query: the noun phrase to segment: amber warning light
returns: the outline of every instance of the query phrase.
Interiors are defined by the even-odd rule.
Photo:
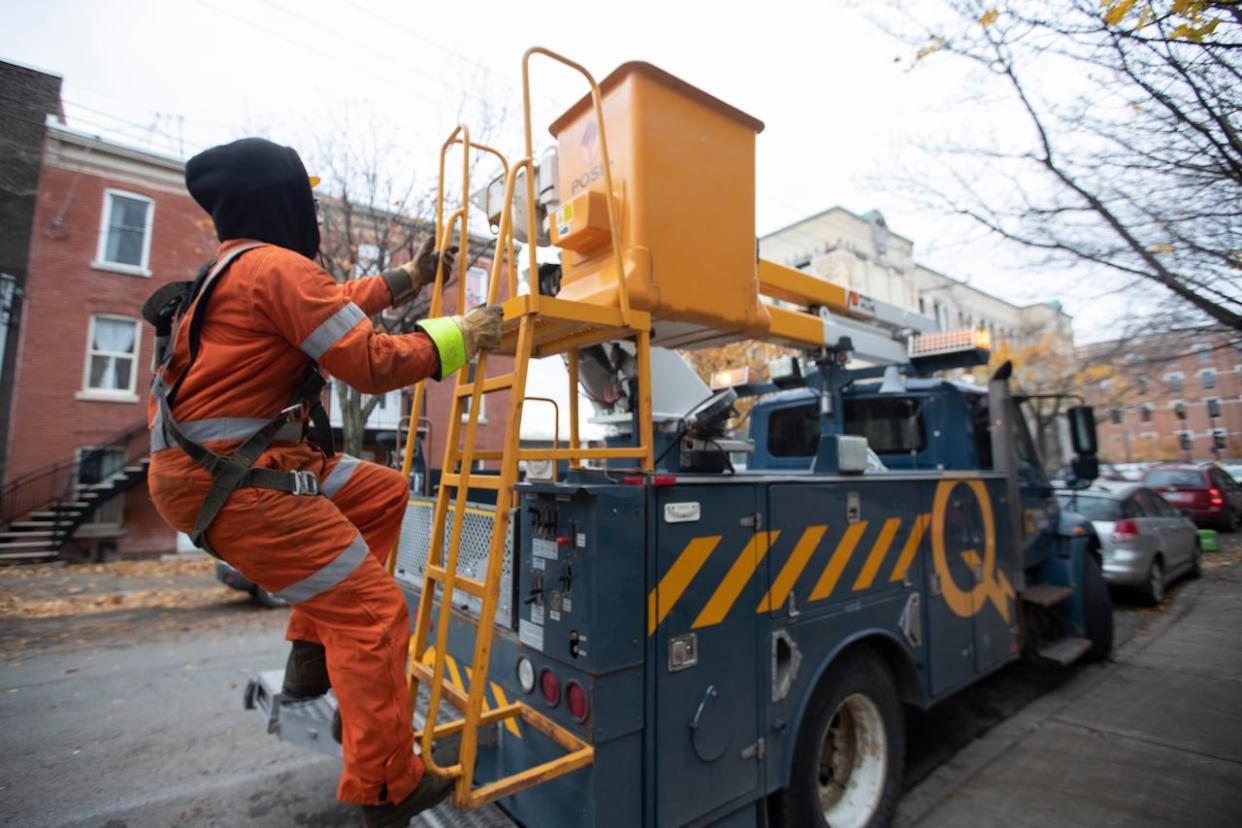
[[[749,367],[745,366],[714,371],[710,379],[710,389],[717,390],[751,383],[752,373]]]
[[[968,367],[987,364],[991,347],[990,335],[987,329],[962,328],[955,330],[935,332],[912,337],[909,342],[908,351],[911,363],[921,372]]]

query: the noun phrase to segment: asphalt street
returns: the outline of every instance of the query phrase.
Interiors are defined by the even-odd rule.
[[[288,649],[282,634],[287,611],[260,609],[244,596],[215,585],[207,565],[186,563],[171,575],[156,568],[137,574],[90,567],[50,568],[22,584],[0,572],[0,733],[0,825],[36,828],[138,828],[142,826],[341,826],[357,824],[354,810],[334,800],[338,762],[279,742],[265,733],[260,716],[242,710],[242,687],[253,672],[282,666]],[[1075,671],[1021,662],[1001,671],[955,699],[911,718],[906,789],[914,789],[961,749],[1038,698],[1072,680]],[[1138,636],[1162,612],[1121,605],[1117,613],[1119,642]],[[1177,605],[1177,589],[1166,606]]]

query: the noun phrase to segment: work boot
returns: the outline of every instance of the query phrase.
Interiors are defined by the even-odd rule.
[[[416,787],[402,802],[361,806],[363,823],[366,828],[405,828],[414,816],[435,806],[447,797],[452,790],[455,780],[451,777],[438,777],[429,772],[425,772]]]
[[[284,676],[282,694],[290,700],[300,700],[312,698],[325,694],[331,685],[326,665],[326,657],[323,645],[304,641],[293,641]]]

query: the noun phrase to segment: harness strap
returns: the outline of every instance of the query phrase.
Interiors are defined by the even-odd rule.
[[[189,437],[171,415],[175,397],[198,356],[206,304],[219,277],[239,255],[262,245],[255,242],[235,249],[200,275],[189,294],[189,305],[178,321],[178,329],[192,309],[197,307],[190,320],[188,357],[186,366],[169,390],[160,371],[156,371],[152,389],[159,405],[156,426],[192,459],[209,472],[213,481],[198,511],[189,539],[196,545],[219,558],[207,541],[206,532],[236,489],[246,487],[271,489],[295,495],[318,496],[322,491],[318,478],[309,471],[283,471],[251,468],[259,457],[271,444],[280,430],[290,423],[295,415],[305,413],[311,421],[311,437],[328,458],[334,455],[330,424],[320,398],[325,382],[315,365],[311,366],[295,391],[290,405],[246,438],[232,455],[221,455]],[[170,347],[161,368],[172,360]]]

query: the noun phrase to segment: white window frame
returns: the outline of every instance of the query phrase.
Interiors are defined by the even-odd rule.
[[[139,319],[115,314],[94,314],[89,317],[81,388],[75,395],[77,400],[134,403],[140,402],[136,392],[140,361],[142,330]],[[91,359],[93,352],[92,346],[96,319],[114,320],[133,323],[135,328],[135,344],[133,356],[134,365],[130,375],[130,386],[128,390],[116,390],[96,389],[89,386]]]
[[[1215,368],[1204,368],[1197,371],[1201,386],[1203,390],[1214,390],[1218,388],[1218,378]],[[1210,387],[1204,382],[1204,378],[1210,375],[1212,379],[1212,383]]]
[[[1182,372],[1169,372],[1164,375],[1164,381],[1166,386],[1173,393],[1178,393],[1185,390],[1185,378]],[[1176,390],[1172,386],[1172,378],[1176,377],[1178,381],[1179,386]]]
[[[105,188],[104,193],[96,255],[91,267],[96,269],[150,278],[152,274],[149,265],[155,207],[155,200],[148,196],[114,188]],[[105,259],[113,195],[148,203],[146,217],[141,264],[137,266],[109,261]]]

